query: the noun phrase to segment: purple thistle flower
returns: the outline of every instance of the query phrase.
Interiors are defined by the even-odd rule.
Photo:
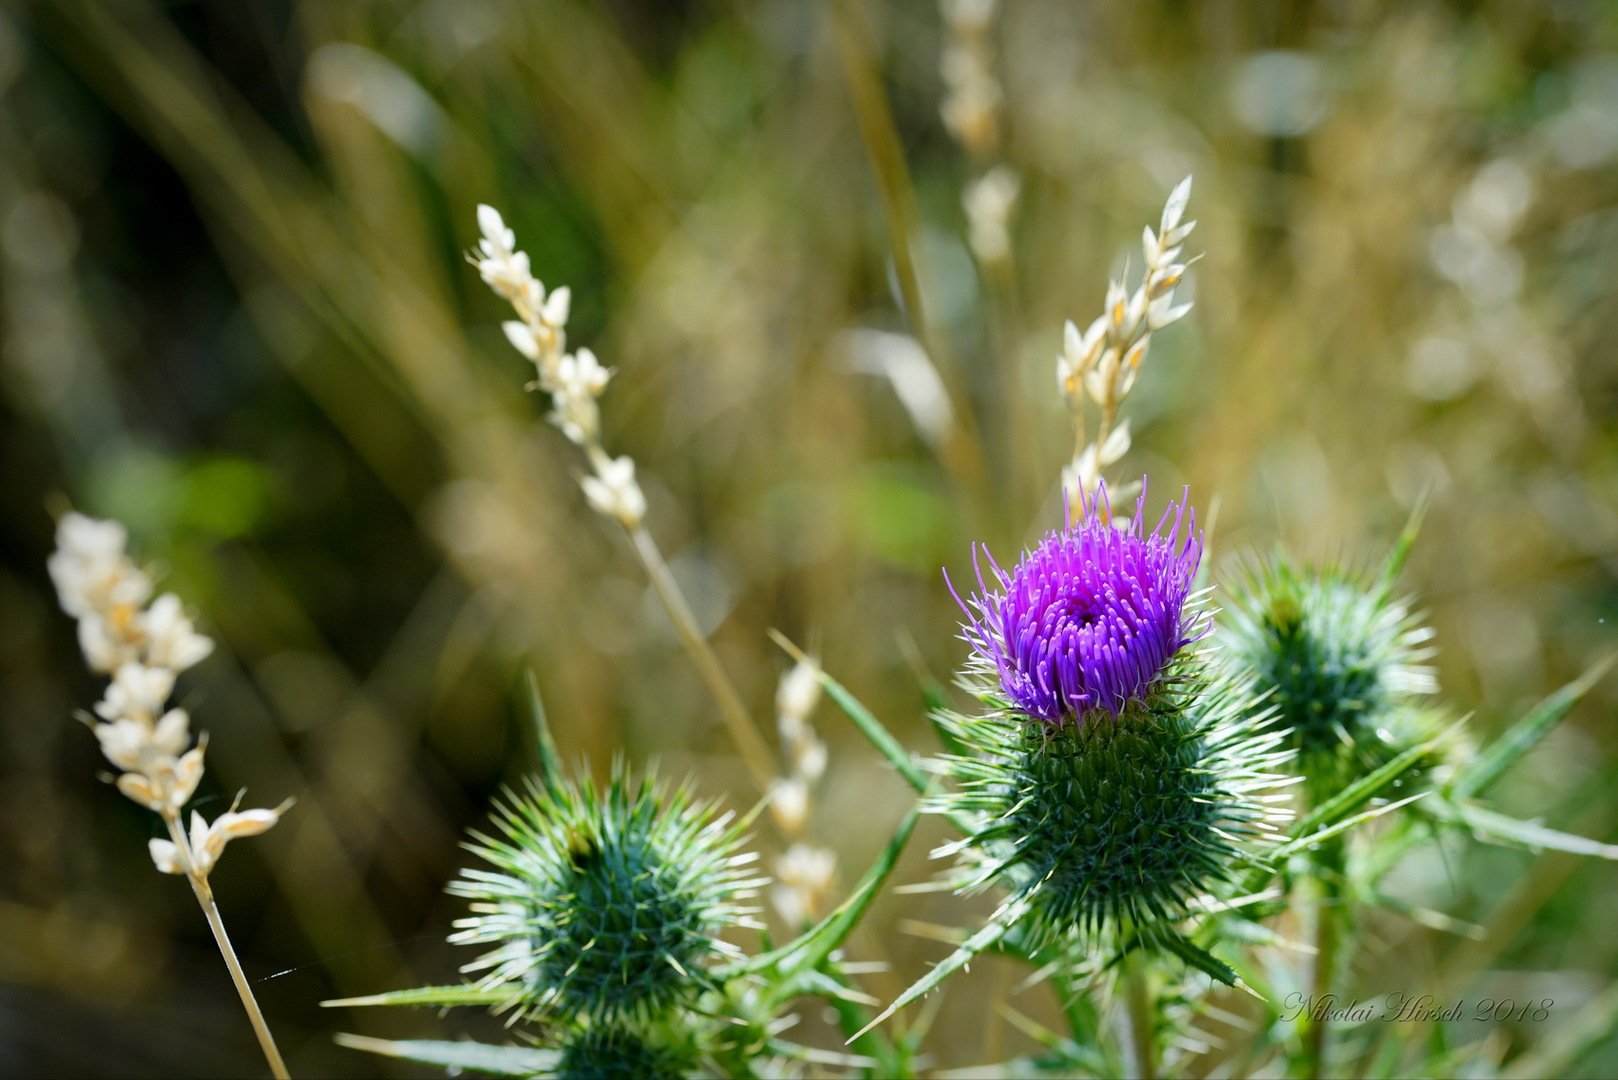
[[[1097,708],[1118,714],[1129,700],[1142,698],[1178,649],[1207,633],[1207,617],[1186,608],[1203,547],[1187,497],[1169,507],[1151,534],[1143,533],[1144,480],[1134,517],[1126,530],[1113,526],[1103,487],[1083,504],[1082,520],[1070,527],[1052,531],[1007,574],[983,547],[999,589],[986,586],[975,546],[974,565],[980,587],[969,608],[949,586],[967,616],[963,634],[981,660],[994,671],[1013,706],[1029,715],[1055,724]]]

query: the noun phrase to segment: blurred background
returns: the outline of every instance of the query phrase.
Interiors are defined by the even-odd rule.
[[[506,310],[465,262],[479,201],[500,206],[543,282],[573,288],[572,338],[618,370],[603,403],[608,447],[638,461],[654,534],[764,730],[785,658],[764,636],[772,626],[818,651],[828,668],[920,751],[932,748],[917,675],[943,681],[965,653],[939,569],[964,572],[975,539],[1007,557],[1058,520],[1057,476],[1073,439],[1052,379],[1064,319],[1088,323],[1176,180],[1194,172],[1191,317],[1159,335],[1129,405],[1136,447],[1117,470],[1216,510],[1215,563],[1283,544],[1314,558],[1377,559],[1425,494],[1431,504],[1404,582],[1431,615],[1447,700],[1492,732],[1612,647],[1618,614],[1618,6],[1567,2],[1007,3],[978,33],[932,4],[463,2],[5,2],[0,22],[0,1074],[217,1077],[263,1068],[202,919],[181,881],[154,873],[144,846],[158,822],[106,784],[93,737],[71,716],[100,697],[44,573],[56,515],[68,506],[128,523],[137,555],[194,608],[220,648],[181,681],[180,698],[211,737],[203,809],[298,799],[278,829],[233,850],[214,880],[223,911],[295,1075],[423,1074],[335,1047],[333,1031],[418,1037],[499,1031],[474,1015],[321,1011],[319,1000],[452,979],[469,954],[446,946],[460,835],[533,760],[517,691],[524,668],[537,672],[563,752],[601,774],[617,752],[746,809],[757,796],[620,530],[589,512],[574,481],[581,463],[522,386],[533,374],[499,332]],[[1554,1035],[1618,975],[1614,866],[1457,845],[1418,853],[1397,877],[1402,894],[1488,928],[1482,942],[1379,919],[1353,973],[1366,995],[1447,987],[1454,995],[1556,999],[1548,1022],[1448,1029],[1512,1053]],[[1618,841],[1617,678],[1608,677],[1498,793],[1504,810]],[[838,853],[842,885],[856,880],[912,797],[832,708],[820,710],[832,766],[812,801],[812,836]],[[960,925],[984,905],[932,894],[886,897],[851,952],[895,964],[868,989],[889,997],[943,953],[913,923]],[[983,1001],[1022,977],[989,962],[944,993],[931,1042],[941,1066],[972,1065],[1030,1045]],[[1004,259],[975,254],[963,192],[996,164],[1021,177]],[[926,880],[936,824],[912,843],[900,880]],[[903,238],[923,305],[908,311],[893,238]],[[1610,1039],[1586,1064],[1590,1076],[1618,1071]],[[1046,989],[1009,999],[1020,1012],[1047,1014]]]

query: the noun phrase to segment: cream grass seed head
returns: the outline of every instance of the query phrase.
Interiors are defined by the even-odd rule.
[[[164,594],[147,604],[153,590],[151,578],[127,555],[127,532],[121,524],[69,512],[58,522],[56,550],[46,564],[64,611],[78,620],[78,638],[90,670],[113,676],[88,720],[106,759],[120,771],[115,783],[121,793],[162,817],[169,838],[149,840],[148,853],[159,872],[187,878],[209,924],[273,1076],[285,1078],[288,1072],[225,930],[209,880],[229,841],[267,832],[290,806],[290,800],[275,808],[238,811],[240,799],[212,823],[193,811],[188,832],[181,818],[204,774],[205,735],[191,747],[190,718],[184,709],[167,707],[179,674],[211,655],[214,642],[198,632],[177,595]]]
[[[1146,226],[1141,243],[1145,265],[1140,284],[1131,292],[1122,278],[1109,282],[1104,312],[1081,331],[1071,320],[1064,328],[1063,352],[1057,358],[1056,373],[1059,392],[1070,410],[1075,434],[1075,453],[1063,473],[1063,488],[1070,492],[1093,492],[1105,469],[1122,458],[1132,443],[1127,422],[1117,420],[1121,405],[1134,386],[1150,346],[1152,333],[1182,319],[1192,307],[1191,302],[1175,304],[1175,291],[1193,260],[1181,261],[1185,243],[1197,222],[1183,220],[1193,180],[1188,175],[1169,194],[1156,231]],[[1085,417],[1092,404],[1100,415],[1094,437],[1089,436]],[[1128,494],[1128,489],[1118,489],[1118,498]]]
[[[127,554],[127,532],[121,524],[70,512],[58,522],[57,548],[46,564],[64,611],[78,619],[78,637],[89,668],[113,676],[94,710],[92,729],[107,760],[121,771],[116,785],[127,797],[176,822],[204,774],[204,745],[191,746],[190,719],[185,709],[166,707],[179,674],[211,655],[213,640],[197,632],[178,597],[170,592],[150,601],[154,584]],[[208,858],[195,851],[188,867],[184,846],[171,841],[153,841],[153,862],[166,873],[194,873],[205,878],[227,839],[252,833],[228,813],[218,833],[193,827],[195,835],[208,840]],[[251,810],[243,820],[270,828],[282,810]]]

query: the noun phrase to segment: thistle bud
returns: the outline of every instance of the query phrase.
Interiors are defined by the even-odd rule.
[[[604,792],[589,784],[531,784],[527,795],[510,800],[495,813],[496,838],[476,833],[469,847],[493,868],[466,870],[449,891],[472,901],[472,916],[459,921],[452,942],[493,946],[463,971],[484,973],[478,985],[510,993],[504,1005],[534,1016],[605,1025],[654,1017],[695,997],[708,986],[703,963],[734,950],[716,937],[725,927],[744,922],[753,909],[740,905],[762,883],[748,874],[753,855],[737,853],[742,831],[729,814],[715,815],[710,805],[693,803],[685,790],[667,791],[647,781],[632,791],[620,768]]]
[[[1250,568],[1231,589],[1223,636],[1237,675],[1277,708],[1281,722],[1291,729],[1301,768],[1326,793],[1363,768],[1410,718],[1404,707],[1416,696],[1437,689],[1431,671],[1420,663],[1430,654],[1423,645],[1432,635],[1385,586],[1339,569],[1305,570],[1279,558]]]

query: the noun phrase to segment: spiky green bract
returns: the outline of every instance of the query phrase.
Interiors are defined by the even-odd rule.
[[[1182,654],[1146,696],[1117,712],[1093,711],[1062,725],[1032,723],[979,682],[974,687],[991,708],[979,717],[945,712],[938,719],[969,753],[943,757],[937,767],[956,782],[948,791],[926,800],[926,808],[970,825],[966,835],[943,850],[960,854],[968,869],[964,889],[996,883],[1010,892],[996,918],[1026,922],[1020,929],[1036,949],[1114,928],[1149,941],[1187,915],[1198,897],[1217,894],[1258,857],[1276,815],[1268,790],[1287,782],[1279,770],[1290,754],[1281,746],[1284,736],[1235,684],[1209,678],[1197,657]]]
[[[596,1025],[570,1033],[559,1045],[559,1056],[554,1075],[562,1080],[674,1080],[697,1072],[699,1055],[690,1040],[668,1030],[649,1032],[621,1026]]]
[[[601,792],[588,780],[576,785],[561,779],[530,783],[524,796],[507,798],[494,812],[497,837],[474,833],[469,847],[494,869],[467,869],[450,887],[451,893],[470,899],[473,915],[457,921],[452,942],[495,946],[462,970],[482,973],[477,985],[510,993],[501,1006],[516,1014],[609,1024],[647,1019],[693,999],[712,983],[702,965],[717,954],[735,954],[716,934],[752,914],[741,902],[761,884],[748,870],[756,856],[738,851],[743,829],[729,813],[717,814],[713,805],[695,802],[685,789],[666,789],[649,779],[632,787],[618,766]]]
[[[1230,601],[1221,616],[1220,643],[1231,659],[1236,677],[1245,679],[1276,708],[1299,753],[1299,766],[1317,790],[1328,793],[1375,762],[1381,736],[1415,697],[1437,689],[1430,670],[1422,665],[1432,633],[1411,614],[1407,603],[1393,596],[1388,579],[1337,567],[1302,568],[1280,556],[1247,565],[1229,589]]]

